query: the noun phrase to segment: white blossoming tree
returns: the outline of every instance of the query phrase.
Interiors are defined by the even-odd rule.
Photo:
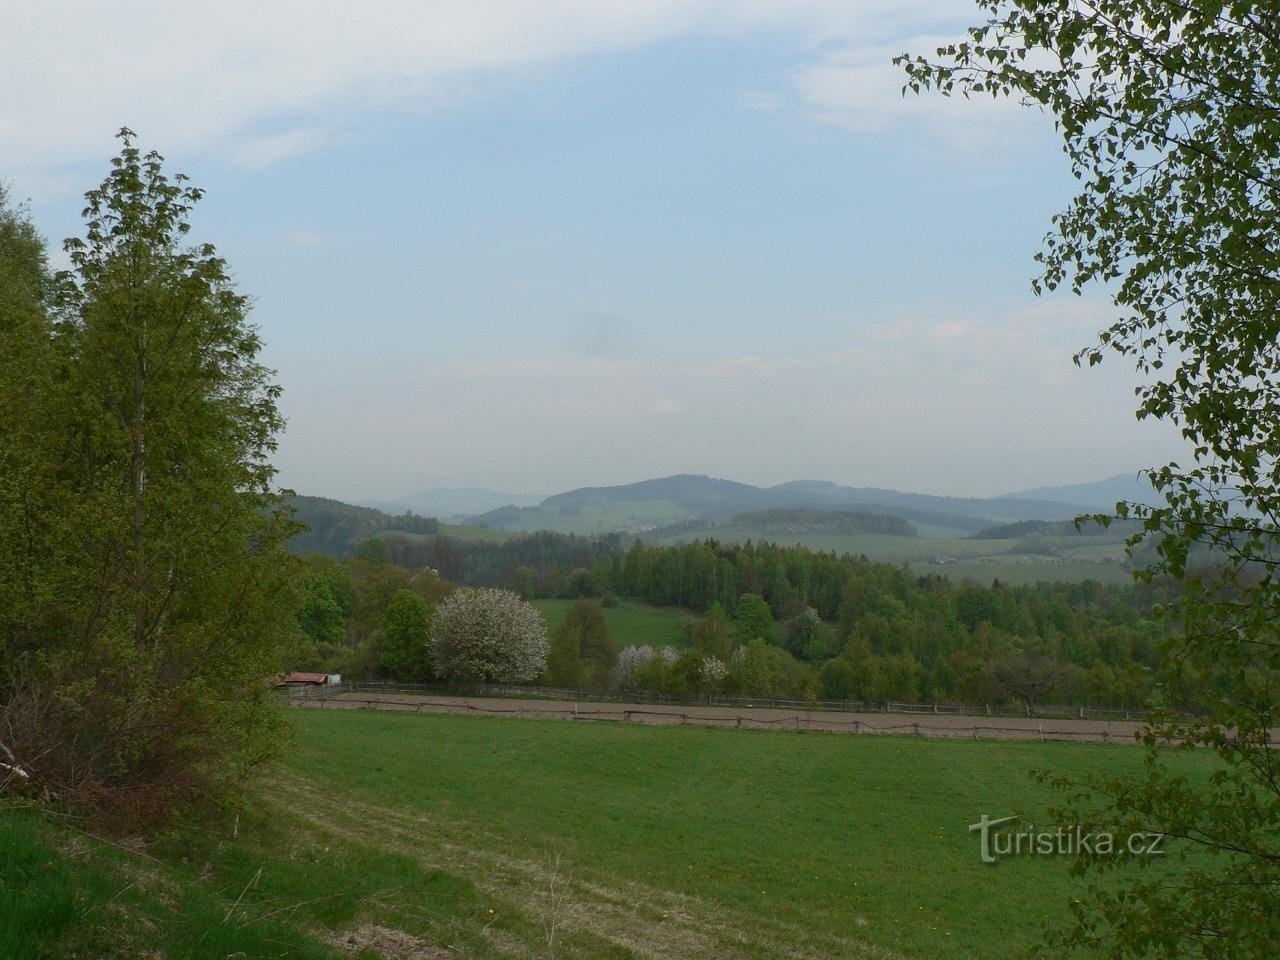
[[[702,689],[709,695],[713,695],[719,692],[728,674],[728,668],[724,661],[715,656],[705,656],[699,665],[698,674]]]
[[[462,589],[452,594],[440,605],[432,622],[430,638],[432,658],[438,673],[452,680],[479,682],[525,682],[536,678],[544,671],[549,647],[544,620],[540,612],[513,592],[499,589]]]
[[[635,646],[631,644],[620,651],[615,669],[615,676],[617,684],[624,689],[630,689],[636,685],[638,676],[654,655],[654,649],[648,645]]]

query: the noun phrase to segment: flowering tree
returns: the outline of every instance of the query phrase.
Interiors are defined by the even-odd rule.
[[[628,689],[637,685],[639,674],[654,656],[654,649],[648,645],[635,646],[631,645],[622,649],[618,656],[615,675],[616,681],[621,688]]]
[[[432,622],[430,635],[433,660],[438,673],[450,679],[486,682],[521,682],[533,680],[544,671],[548,652],[545,625],[540,612],[513,592],[499,589],[462,589],[452,594],[441,604]]]
[[[713,695],[719,691],[728,674],[728,668],[724,661],[715,656],[707,656],[702,659],[698,669],[698,677],[703,690],[709,695]]]

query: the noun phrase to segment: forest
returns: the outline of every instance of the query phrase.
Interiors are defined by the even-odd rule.
[[[557,670],[554,652],[544,682],[563,684],[589,674],[597,684],[676,694],[715,692],[828,699],[985,703],[1065,703],[1134,709],[1156,701],[1176,703],[1178,695],[1156,672],[1163,641],[1177,626],[1161,620],[1160,608],[1175,596],[1170,581],[1115,586],[1090,581],[1019,586],[952,581],[941,575],[918,576],[904,566],[768,543],[724,544],[711,540],[677,546],[625,545],[619,535],[591,538],[542,532],[491,544],[440,537],[368,539],[350,557],[308,556],[299,621],[302,635],[294,666],[336,671],[355,679],[439,680],[422,652],[434,608],[458,586],[502,587],[526,599],[561,598],[582,600],[574,629],[590,625],[581,649],[600,651],[594,662]],[[681,612],[685,649],[617,649],[607,636],[607,621],[584,608],[613,605],[620,596]],[[724,665],[724,676],[708,679],[704,662],[712,657]]]

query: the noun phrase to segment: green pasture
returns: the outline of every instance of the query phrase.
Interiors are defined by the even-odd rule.
[[[1042,767],[1078,774],[1136,768],[1142,755],[1135,747],[928,739],[337,711],[298,711],[296,741],[224,824],[133,852],[82,833],[76,821],[0,806],[0,954],[10,960],[155,956],[176,960],[450,957],[625,958],[654,956],[701,958],[1009,958],[1037,942],[1043,924],[1064,921],[1068,899],[1084,890],[1062,857],[1020,857],[984,866],[969,826],[985,813],[1043,823],[1052,793],[1027,775]]]
[[[619,649],[631,645],[670,646],[679,647],[688,646],[688,641],[682,631],[683,620],[694,615],[689,611],[652,606],[639,601],[623,600],[603,610],[615,647]],[[562,599],[540,599],[532,601],[544,615],[549,634],[553,633],[563,621],[573,601]]]

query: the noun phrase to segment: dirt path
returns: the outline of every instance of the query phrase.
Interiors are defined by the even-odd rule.
[[[981,738],[1135,744],[1135,734],[1144,727],[1140,722],[919,714],[862,713],[738,706],[720,707],[634,703],[604,703],[512,698],[460,697],[356,691],[319,698],[299,698],[296,705],[324,709],[371,709],[425,713],[483,714],[533,718],[576,720],[582,722],[628,722],[661,725],[688,724],[743,729],[807,730],[867,734],[883,733],[959,738]]]

